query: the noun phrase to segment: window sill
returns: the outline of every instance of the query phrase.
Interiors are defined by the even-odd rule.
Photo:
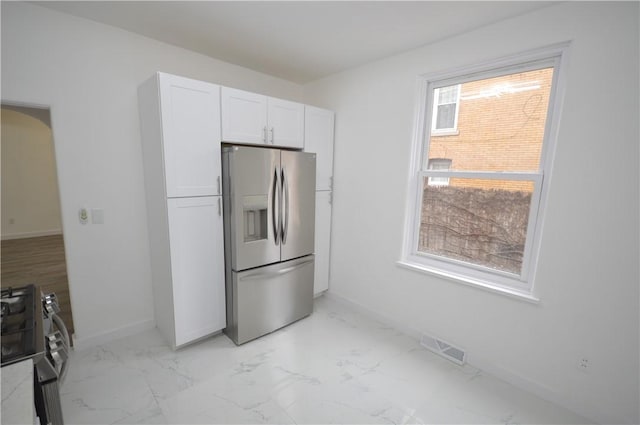
[[[453,130],[445,130],[437,131],[433,130],[431,131],[431,135],[432,137],[445,136],[455,136],[459,135],[459,130],[455,130],[451,129]]]
[[[437,276],[461,284],[478,288],[515,299],[539,305],[540,299],[527,292],[523,292],[513,288],[509,288],[489,282],[464,276],[443,270],[430,267],[406,261],[397,261],[396,264],[400,267],[426,274]]]

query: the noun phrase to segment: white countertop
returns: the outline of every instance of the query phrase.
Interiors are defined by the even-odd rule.
[[[35,420],[33,380],[33,360],[27,360],[0,368],[1,382],[1,392],[2,398],[1,407],[3,424],[34,424]]]

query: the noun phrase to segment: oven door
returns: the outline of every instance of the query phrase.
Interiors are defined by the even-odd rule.
[[[35,363],[34,384],[34,397],[36,413],[40,421],[40,425],[64,425],[63,419],[58,377],[56,369],[45,354]]]

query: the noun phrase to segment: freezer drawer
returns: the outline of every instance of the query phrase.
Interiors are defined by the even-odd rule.
[[[225,332],[237,345],[242,344],[271,332],[311,314],[313,305],[314,255],[304,257],[281,263],[240,272],[231,272],[231,278],[227,277],[227,294],[228,320]]]

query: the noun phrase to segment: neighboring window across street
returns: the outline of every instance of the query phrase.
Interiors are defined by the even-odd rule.
[[[449,170],[451,167],[452,160],[444,158],[430,158],[428,164],[428,168],[431,170]],[[449,185],[449,177],[428,177],[428,186],[445,186]]]
[[[455,131],[457,126],[460,89],[460,84],[451,86],[439,88],[434,90],[434,101],[432,125],[432,129],[434,133]]]

